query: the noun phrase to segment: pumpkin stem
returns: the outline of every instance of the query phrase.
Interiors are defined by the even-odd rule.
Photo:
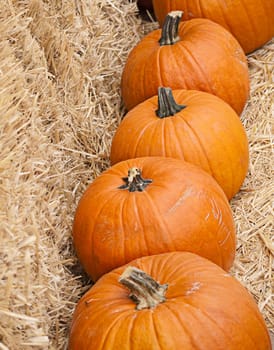
[[[136,304],[136,309],[139,310],[147,308],[155,308],[158,304],[163,302],[166,300],[165,295],[168,285],[166,284],[161,285],[157,282],[150,276],[143,271],[135,267],[128,266],[123,273],[119,279],[119,282],[130,290],[130,294],[129,296]]]
[[[156,115],[161,118],[166,118],[164,117],[172,116],[179,112],[183,109],[186,108],[186,105],[180,105],[175,102],[172,92],[171,88],[165,87],[159,87],[158,90],[158,108],[156,111]]]
[[[124,177],[123,180],[125,184],[118,187],[120,189],[128,189],[130,193],[131,192],[139,191],[140,192],[144,191],[144,189],[153,181],[150,179],[146,179],[142,178],[141,173],[141,169],[134,167],[128,170],[128,177]]]
[[[167,15],[163,24],[161,37],[159,41],[160,46],[167,45],[172,45],[178,41],[180,40],[178,33],[179,24],[181,20],[183,13],[182,11],[172,11],[167,14]]]

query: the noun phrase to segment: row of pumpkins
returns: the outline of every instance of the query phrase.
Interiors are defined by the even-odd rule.
[[[235,227],[229,201],[239,190],[247,173],[249,156],[247,136],[239,117],[247,101],[249,92],[248,66],[244,51],[233,35],[221,26],[207,19],[193,19],[181,22],[182,14],[180,10],[168,12],[174,3],[177,7],[179,1],[152,0],[161,25],[164,11],[166,15],[162,28],[149,33],[130,52],[122,73],[121,96],[128,112],[118,127],[112,141],[110,160],[112,165],[92,182],[81,198],[76,211],[73,227],[73,240],[78,259],[95,284],[79,301],[74,312],[69,341],[69,350],[171,350],[180,349],[233,350],[272,349],[267,327],[254,299],[240,283],[227,272],[233,264],[236,247]],[[247,51],[254,49],[252,40],[248,40]],[[261,31],[266,33],[267,19],[262,24]],[[233,20],[239,20],[240,13],[233,13]],[[273,0],[267,0],[267,6],[273,7]],[[187,20],[192,9],[189,3]]]

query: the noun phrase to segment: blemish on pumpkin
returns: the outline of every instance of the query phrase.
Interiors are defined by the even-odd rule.
[[[202,285],[202,283],[200,282],[194,282],[189,290],[186,291],[185,295],[190,295],[194,293],[199,290]]]
[[[192,188],[188,188],[178,199],[175,203],[169,210],[167,214],[169,214],[175,211],[187,198],[192,196],[195,192]]]
[[[220,223],[220,227],[225,234],[226,232],[226,236],[223,239],[219,241],[218,239],[218,242],[219,246],[221,247],[227,243],[228,239],[230,239],[232,237],[232,233],[230,229],[225,225],[223,221],[221,222]]]
[[[223,274],[224,277],[230,277],[232,276],[228,273]]]
[[[222,215],[220,209],[217,204],[213,198],[209,198],[211,199],[209,200],[211,205],[211,208],[213,216],[216,220],[218,220],[219,223],[221,223],[222,219]]]

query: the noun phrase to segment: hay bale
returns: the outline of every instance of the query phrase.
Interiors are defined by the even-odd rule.
[[[0,257],[0,349],[65,349],[67,342],[69,325],[74,307],[79,298],[90,286],[90,281],[79,266],[71,242],[71,230],[74,212],[80,196],[91,181],[109,166],[109,153],[112,136],[124,113],[120,95],[120,80],[122,69],[129,51],[145,33],[157,27],[156,23],[143,21],[137,14],[136,4],[127,0],[61,1],[30,0],[17,2],[1,1],[0,14],[0,111],[1,115],[0,164],[0,206]],[[231,202],[238,232],[238,243],[236,263],[232,272],[254,295],[270,329],[274,329],[273,301],[271,287],[273,280],[273,214],[271,204],[273,197],[273,188],[271,168],[273,163],[271,119],[272,115],[273,71],[273,41],[249,56],[251,80],[251,97],[242,117],[249,138],[251,157],[249,174],[241,191]]]

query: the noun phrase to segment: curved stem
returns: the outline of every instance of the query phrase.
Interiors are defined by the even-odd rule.
[[[166,118],[164,117],[172,116],[179,112],[185,108],[186,108],[186,105],[180,105],[175,102],[172,92],[171,88],[165,87],[159,87],[158,90],[158,108],[156,111],[156,115],[161,118]]]
[[[158,304],[163,302],[166,300],[165,295],[168,285],[166,284],[162,285],[157,282],[150,276],[143,271],[135,267],[128,266],[120,277],[119,282],[130,290],[130,294],[129,296],[136,304],[136,309],[139,310],[147,308],[155,308]]]
[[[125,183],[125,184],[118,187],[120,189],[128,189],[130,193],[131,192],[140,191],[138,192],[144,191],[144,189],[153,181],[150,179],[146,179],[142,178],[141,173],[141,169],[134,167],[128,170],[128,177],[124,177],[123,180]]]
[[[159,41],[160,46],[167,45],[172,45],[178,41],[180,40],[178,33],[179,24],[181,20],[183,13],[182,11],[171,11],[166,16],[164,24],[163,24],[161,37]]]

